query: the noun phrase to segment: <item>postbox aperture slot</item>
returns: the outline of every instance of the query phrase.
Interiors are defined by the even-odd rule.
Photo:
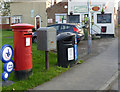
[[[23,34],[26,35],[32,35],[32,33],[27,33],[29,34]]]

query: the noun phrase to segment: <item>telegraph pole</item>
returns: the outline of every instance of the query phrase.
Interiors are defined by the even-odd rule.
[[[88,0],[88,13],[89,21],[88,19],[89,24],[88,33],[88,54],[92,53],[91,52],[91,19],[90,6],[91,2],[92,1]]]

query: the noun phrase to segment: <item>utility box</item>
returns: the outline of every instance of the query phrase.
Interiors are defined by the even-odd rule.
[[[39,28],[37,31],[37,50],[46,51],[55,50],[56,48],[56,29],[52,27],[41,27],[43,28]]]

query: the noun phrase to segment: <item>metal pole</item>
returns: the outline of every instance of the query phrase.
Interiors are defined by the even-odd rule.
[[[46,70],[49,70],[49,53],[48,52],[50,51],[45,51],[45,66]]]
[[[88,0],[88,10],[89,22],[88,20],[89,24],[88,35],[88,54],[92,53],[91,52],[91,23],[90,18],[91,20],[90,16],[91,18],[90,9],[90,1]]]

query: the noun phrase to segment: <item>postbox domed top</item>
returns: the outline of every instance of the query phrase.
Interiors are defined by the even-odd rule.
[[[34,25],[22,23],[17,24],[11,25],[12,29],[31,29],[35,26]]]

